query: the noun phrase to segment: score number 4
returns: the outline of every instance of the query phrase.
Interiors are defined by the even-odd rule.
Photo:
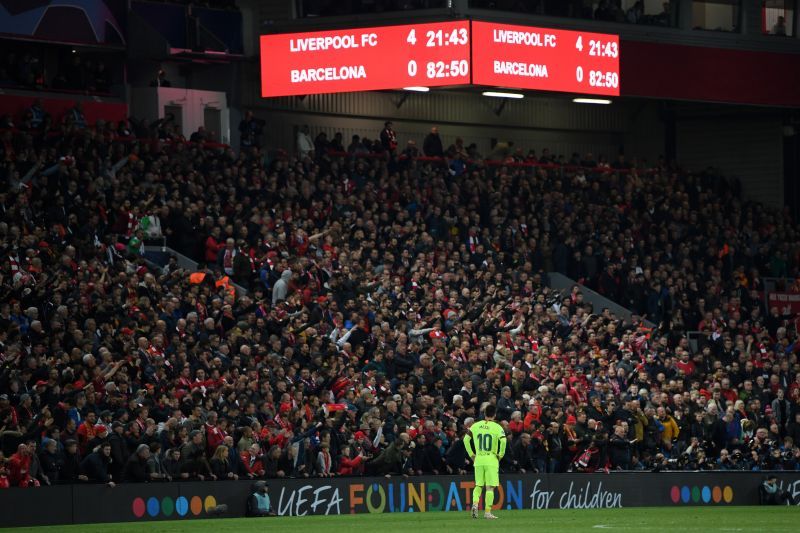
[[[430,30],[426,32],[426,46],[430,47],[456,45],[467,45],[469,40],[466,27],[451,30],[449,33],[442,30]],[[407,42],[413,46],[417,43],[416,30],[412,28],[407,35]]]

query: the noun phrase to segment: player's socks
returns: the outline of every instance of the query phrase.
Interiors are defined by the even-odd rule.
[[[494,491],[487,489],[485,494],[484,509],[486,515],[491,515],[491,512],[494,501]]]
[[[482,487],[480,486],[475,486],[473,490],[472,497],[472,502],[473,508],[477,511],[479,505],[482,492]]]

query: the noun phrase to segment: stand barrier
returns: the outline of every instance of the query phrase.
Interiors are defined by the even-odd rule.
[[[78,485],[4,490],[0,492],[0,513],[5,527],[164,520],[186,520],[218,516],[240,517],[245,515],[247,498],[252,491],[253,481],[220,481],[216,482],[182,482],[139,484],[120,484],[113,488],[103,485]],[[501,475],[501,485],[495,496],[495,510],[574,508],[580,509],[652,506],[709,506],[754,505],[759,504],[758,487],[767,474],[747,472],[680,472],[642,473],[627,472],[606,474],[557,474]],[[272,507],[280,516],[331,515],[362,513],[417,512],[466,512],[471,504],[473,481],[465,476],[426,476],[407,478],[398,476],[389,478],[350,478],[274,479],[268,481]],[[800,472],[777,473],[780,485],[798,499],[800,495]],[[219,516],[214,512],[216,506],[227,505],[227,511]]]

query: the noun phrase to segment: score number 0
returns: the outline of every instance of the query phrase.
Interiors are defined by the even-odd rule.
[[[417,66],[416,61],[410,60],[408,64],[407,69],[409,77],[413,77],[416,76],[417,70]],[[416,38],[415,29],[412,28],[409,33],[407,37],[406,41],[412,45],[412,46],[416,44]]]

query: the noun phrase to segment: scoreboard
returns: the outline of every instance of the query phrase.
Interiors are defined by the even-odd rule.
[[[262,91],[264,97],[402,88],[409,86],[426,86],[461,85],[470,83],[470,30],[468,21],[447,22],[286,34],[263,35],[260,42]]]
[[[473,83],[479,85],[503,86],[524,89],[616,96],[620,95],[619,60],[619,37],[614,35],[479,22],[475,21],[472,25],[473,55]]]
[[[510,88],[613,96],[620,95],[619,57],[620,49],[618,36],[588,32],[560,30],[464,20],[454,21],[323,31],[262,35],[260,40],[262,97],[269,97],[419,87],[452,86],[472,84]]]

